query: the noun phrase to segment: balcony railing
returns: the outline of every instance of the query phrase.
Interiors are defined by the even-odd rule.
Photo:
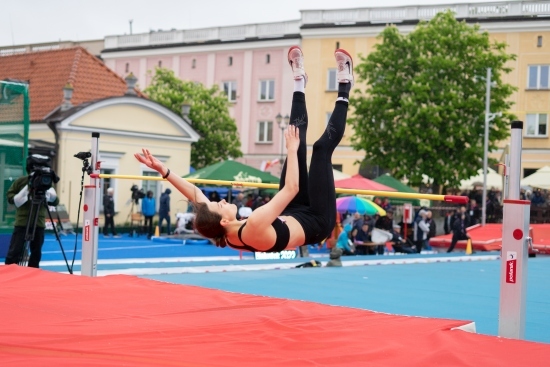
[[[451,5],[410,6],[379,8],[340,9],[330,10],[306,10],[302,11],[302,25],[315,24],[331,23],[340,24],[366,22],[375,23],[400,22],[414,20],[430,19],[440,12],[448,10],[455,12],[458,18],[478,18],[501,17],[530,16],[546,16],[550,15],[550,2],[546,1],[502,1],[504,2],[449,4]]]
[[[188,43],[199,43],[219,40],[220,41],[243,40],[253,38],[271,38],[280,37],[293,34],[299,34],[301,22],[297,21],[291,21],[272,23],[257,24],[234,26],[186,30],[154,31],[148,33],[140,34],[116,36],[107,36],[104,41],[105,49],[114,49],[121,48],[140,47],[152,45]]]

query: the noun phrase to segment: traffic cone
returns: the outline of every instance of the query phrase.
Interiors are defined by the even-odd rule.
[[[466,255],[471,255],[472,253],[472,242],[470,238],[467,239],[466,252],[465,250]]]
[[[159,237],[160,235],[159,228],[158,224],[155,228],[155,232],[154,235],[155,237]]]

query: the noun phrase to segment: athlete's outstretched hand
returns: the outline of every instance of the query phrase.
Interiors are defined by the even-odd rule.
[[[144,148],[145,149],[142,149],[143,154],[135,153],[134,155],[136,159],[150,168],[153,169],[162,174],[164,174],[165,168],[163,163],[152,155],[149,150]]]
[[[300,141],[299,134],[299,128],[294,125],[289,125],[285,132],[286,146],[286,147],[289,152],[291,151],[296,152],[298,149]]]

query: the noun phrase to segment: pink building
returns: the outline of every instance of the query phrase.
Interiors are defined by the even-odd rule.
[[[241,147],[244,157],[240,159],[243,163],[259,168],[263,161],[272,161],[285,154],[282,133],[276,121],[276,115],[289,116],[293,89],[292,76],[287,60],[287,52],[289,47],[300,43],[300,20],[283,22],[201,29],[161,31],[148,33],[106,37],[102,56],[107,66],[123,77],[131,72],[138,77],[138,85],[142,90],[150,83],[155,67],[170,68],[180,79],[199,82],[209,87],[215,84],[225,91],[231,104],[230,113],[236,122],[241,140]],[[278,175],[280,167],[276,164],[271,171]]]

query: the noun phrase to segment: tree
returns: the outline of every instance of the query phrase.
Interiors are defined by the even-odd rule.
[[[506,54],[506,43],[491,42],[487,32],[480,32],[478,24],[473,26],[456,20],[452,12],[438,13],[430,22],[421,22],[409,35],[402,35],[395,26],[389,26],[378,36],[381,41],[367,57],[360,57],[361,62],[355,69],[359,81],[365,82],[366,88],[358,91],[350,103],[356,114],[348,120],[355,130],[355,135],[351,138],[353,149],[366,151],[366,160],[391,170],[393,176],[397,178],[407,177],[411,185],[418,186],[422,180],[422,173],[432,177],[434,188],[444,184],[450,187],[456,187],[460,181],[476,174],[478,169],[483,166],[485,117],[486,69],[492,68],[492,81],[497,84],[491,89],[491,112],[502,112],[502,116],[494,119],[490,125],[489,138],[489,152],[496,149],[498,143],[509,136],[509,124],[515,117],[507,112],[513,103],[507,99],[516,88],[502,81],[502,76],[512,70],[505,63],[515,59],[516,55]]]
[[[181,116],[181,107],[185,102],[191,105],[189,116],[192,122],[192,127],[201,137],[197,142],[192,144],[191,157],[191,165],[197,169],[231,158],[241,157],[240,140],[235,122],[229,115],[229,102],[216,85],[210,88],[190,81],[183,81],[177,78],[172,71],[162,68],[157,68],[151,84],[144,91],[151,99],[164,106]]]

